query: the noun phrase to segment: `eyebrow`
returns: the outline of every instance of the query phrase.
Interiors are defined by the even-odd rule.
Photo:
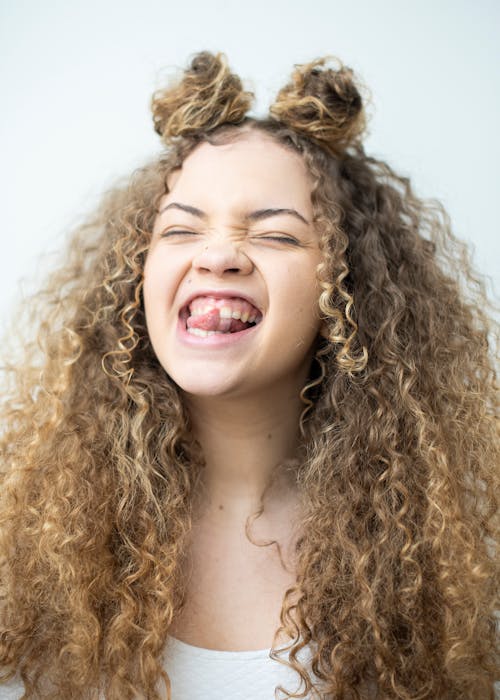
[[[290,215],[295,217],[306,224],[310,223],[299,212],[292,208],[268,208],[257,210],[248,214],[245,219],[249,221],[259,221],[273,216],[284,215]],[[206,220],[208,218],[206,213],[195,207],[176,202],[172,202],[159,211],[160,214],[171,208],[179,209],[199,218]]]

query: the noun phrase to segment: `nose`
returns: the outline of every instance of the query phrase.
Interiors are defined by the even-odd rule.
[[[198,271],[211,272],[217,276],[222,277],[227,273],[235,273],[246,275],[251,273],[253,269],[253,263],[237,243],[229,241],[220,241],[213,241],[209,244],[205,243],[200,251],[195,257],[192,262],[192,267]]]

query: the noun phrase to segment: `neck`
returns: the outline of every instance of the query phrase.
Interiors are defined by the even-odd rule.
[[[246,517],[259,508],[267,487],[273,482],[266,496],[266,511],[270,504],[280,508],[293,490],[293,479],[286,471],[286,461],[296,457],[298,448],[299,420],[303,406],[295,391],[273,392],[236,400],[223,397],[211,397],[187,396],[186,401],[191,418],[193,433],[201,446],[205,460],[205,466],[202,477],[201,506],[203,512],[216,513],[221,518],[237,518]]]

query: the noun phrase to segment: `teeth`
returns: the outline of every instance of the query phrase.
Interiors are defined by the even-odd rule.
[[[215,334],[226,334],[229,332],[219,331],[209,331],[201,329],[196,328],[188,327],[187,332],[195,336],[202,337],[206,337],[211,336]]]
[[[191,327],[187,328],[187,331],[193,335],[201,337],[207,337],[209,333],[210,332],[202,329],[194,328],[189,328]]]
[[[248,321],[250,323],[254,323],[256,319],[256,315],[251,315],[253,316],[249,316]]]
[[[230,307],[223,307],[219,310],[219,314],[220,318],[224,318],[229,319],[233,317],[234,317],[232,311]]]
[[[253,323],[258,314],[256,309],[252,308],[250,304],[244,300],[238,299],[225,300],[208,297],[204,299],[200,297],[191,301],[188,310],[189,315],[196,317],[210,313],[217,310],[221,319],[231,319],[240,320],[245,323],[250,319]]]

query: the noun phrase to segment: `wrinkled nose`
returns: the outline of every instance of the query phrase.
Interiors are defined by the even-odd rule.
[[[202,249],[192,261],[193,268],[200,272],[210,272],[217,276],[221,277],[228,273],[241,274],[245,275],[251,273],[253,269],[253,263],[237,244],[227,241],[214,242],[208,245],[204,245]]]

